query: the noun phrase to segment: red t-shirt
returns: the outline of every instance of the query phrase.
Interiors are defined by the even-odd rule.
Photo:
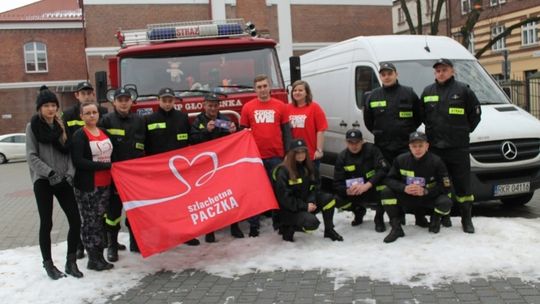
[[[279,100],[272,98],[268,101],[263,102],[256,98],[250,101],[243,106],[241,114],[240,125],[251,128],[255,141],[263,159],[274,157],[284,157],[284,148],[282,138],[281,125],[288,122],[288,115],[286,115],[286,104]]]
[[[95,162],[111,162],[111,156],[113,148],[112,143],[107,135],[99,129],[99,135],[95,136],[89,131],[85,128],[83,128],[84,131],[89,140],[89,143],[92,155],[92,160]],[[99,187],[109,186],[111,183],[111,175],[110,170],[101,170],[95,171],[94,176],[94,186]]]
[[[310,104],[303,107],[296,107],[293,103],[288,104],[287,108],[290,124],[292,128],[292,134],[293,138],[303,138],[308,148],[311,159],[314,159],[314,155],[317,147],[317,132],[319,132],[327,130],[328,126],[325,114],[321,107],[316,102],[311,102]]]

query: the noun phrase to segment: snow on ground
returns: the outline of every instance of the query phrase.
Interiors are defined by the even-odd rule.
[[[408,215],[404,229],[406,236],[391,244],[381,242],[388,232],[378,233],[374,231],[373,212],[369,212],[364,223],[358,227],[351,227],[352,213],[344,212],[335,215],[336,230],[344,236],[345,242],[333,242],[323,238],[323,226],[313,234],[295,233],[295,243],[283,242],[280,236],[272,232],[269,218],[264,221],[260,238],[232,239],[227,228],[215,234],[219,243],[207,244],[201,236],[201,245],[197,247],[181,246],[167,252],[144,259],[125,251],[120,251],[120,261],[116,263],[113,270],[102,273],[86,270],[86,259],[78,261],[78,265],[85,276],[81,280],[70,277],[55,281],[50,280],[41,266],[39,246],[17,248],[0,251],[0,298],[10,299],[12,303],[78,303],[82,302],[103,303],[111,296],[120,294],[134,287],[145,276],[162,270],[176,272],[195,269],[223,277],[233,277],[254,272],[297,270],[324,270],[335,278],[335,288],[339,289],[342,283],[359,276],[413,286],[433,286],[452,281],[465,282],[475,278],[502,277],[516,277],[533,282],[540,281],[540,264],[537,257],[540,247],[540,223],[538,219],[475,217],[474,222],[477,233],[472,235],[461,232],[460,218],[452,218],[454,226],[450,228],[443,228],[439,234],[430,234],[427,230],[414,226],[414,217]],[[63,271],[65,260],[66,242],[53,245],[53,257],[58,268]],[[128,244],[128,236],[124,232],[120,237],[123,244]],[[248,226],[242,226],[245,233]]]

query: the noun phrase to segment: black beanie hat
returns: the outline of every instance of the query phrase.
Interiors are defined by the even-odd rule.
[[[37,110],[38,112],[42,105],[46,104],[47,103],[51,102],[55,103],[59,108],[59,103],[57,98],[55,94],[49,90],[47,86],[43,84],[40,88],[40,91],[37,97],[36,102],[36,112]]]

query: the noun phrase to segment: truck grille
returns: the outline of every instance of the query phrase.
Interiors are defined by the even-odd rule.
[[[526,139],[520,139],[504,140],[475,143],[471,143],[470,150],[471,154],[478,162],[485,163],[495,163],[519,161],[535,158],[540,153],[540,139],[536,138],[528,138]]]

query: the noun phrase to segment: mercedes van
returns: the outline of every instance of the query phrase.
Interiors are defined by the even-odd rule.
[[[379,63],[388,61],[394,63],[397,68],[399,83],[412,87],[420,97],[424,87],[435,81],[432,65],[438,58],[447,58],[453,60],[456,79],[470,85],[480,101],[482,109],[482,117],[480,123],[470,137],[471,147],[472,187],[475,201],[480,202],[497,199],[508,205],[523,205],[530,201],[536,189],[540,187],[540,121],[512,103],[498,84],[487,72],[470,52],[453,39],[444,36],[391,35],[357,37],[322,48],[300,56],[300,67],[285,63],[281,65],[287,85],[295,80],[289,75],[298,75],[298,68],[301,72],[301,78],[309,83],[313,92],[314,100],[322,106],[327,116],[329,127],[325,136],[324,156],[321,166],[321,176],[332,179],[333,167],[337,154],[345,148],[344,135],[348,128],[360,128],[368,141],[373,141],[373,136],[364,126],[362,109],[367,93],[380,86],[378,75]]]

